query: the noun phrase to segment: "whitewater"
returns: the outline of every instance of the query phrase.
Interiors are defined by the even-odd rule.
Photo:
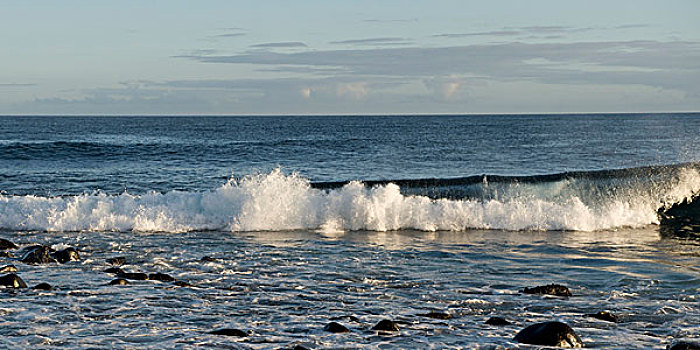
[[[591,193],[590,188],[581,189],[567,180],[533,184],[510,183],[506,186],[501,185],[499,199],[434,199],[426,196],[402,194],[400,187],[392,183],[368,187],[358,181],[352,181],[337,189],[325,190],[313,188],[309,180],[295,174],[285,175],[279,168],[268,174],[253,175],[229,181],[214,190],[199,192],[174,191],[136,195],[125,193],[118,195],[96,194],[54,197],[22,196],[0,196],[0,228],[9,230],[56,231],[97,231],[180,232],[214,230],[237,232],[254,231],[323,230],[354,231],[392,231],[410,229],[425,231],[463,231],[468,229],[592,231],[625,227],[639,227],[659,223],[658,211],[675,203],[691,200],[700,192],[700,175],[696,168],[679,168],[677,176],[667,176],[664,183],[643,182],[625,183],[629,188],[612,187],[602,193]],[[489,189],[486,176],[481,190]],[[674,168],[663,169],[670,173]]]

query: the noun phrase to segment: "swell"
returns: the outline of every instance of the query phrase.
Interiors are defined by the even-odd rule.
[[[175,191],[137,195],[123,193],[118,195],[92,194],[53,197],[0,195],[0,228],[11,230],[50,231],[93,231],[182,232],[202,230],[245,231],[317,230],[326,231],[368,230],[377,231],[412,229],[429,231],[442,230],[458,231],[472,229],[519,230],[556,230],[589,231],[613,229],[619,227],[639,227],[677,219],[670,210],[692,203],[700,191],[700,171],[697,163],[679,165],[531,176],[475,176],[456,179],[437,179],[327,183],[315,183],[295,174],[287,175],[279,170],[232,180],[215,189],[198,192]]]
[[[232,152],[243,154],[248,153],[250,148],[255,148],[279,152],[283,152],[287,149],[303,148],[338,149],[344,149],[350,145],[355,149],[360,150],[366,148],[366,140],[355,138],[340,140],[315,140],[293,139],[286,138],[273,140],[218,141],[204,140],[198,140],[185,143],[178,139],[156,137],[148,141],[136,141],[122,140],[118,141],[70,140],[51,141],[47,140],[31,141],[9,140],[0,140],[0,159],[27,160],[53,159],[60,158],[103,158],[131,156],[144,157],[160,157],[173,154],[205,155],[210,154],[221,155],[222,160],[225,156],[230,156]]]
[[[100,158],[112,156],[142,155],[155,154],[161,151],[163,147],[157,144],[136,144],[132,145],[126,144],[109,143],[85,141],[38,141],[36,142],[6,142],[0,144],[0,158],[19,160],[55,159],[68,158]]]
[[[490,187],[516,186],[520,184],[536,186],[549,183],[570,182],[586,183],[590,188],[597,187],[609,187],[626,182],[638,182],[634,184],[637,188],[645,187],[653,190],[654,181],[643,181],[663,177],[660,181],[668,181],[680,171],[692,170],[700,172],[700,162],[669,165],[661,165],[631,168],[584,171],[576,171],[547,174],[516,176],[489,174],[476,175],[454,178],[395,179],[391,180],[365,180],[361,182],[370,187],[385,185],[392,183],[400,186],[403,193],[424,195],[434,199],[442,198],[457,199],[483,198],[488,195]],[[321,189],[340,189],[351,181],[335,181],[333,182],[312,182],[311,187]]]

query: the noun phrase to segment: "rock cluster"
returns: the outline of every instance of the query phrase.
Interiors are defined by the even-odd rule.
[[[42,245],[35,245],[26,248],[20,260],[24,263],[29,264],[42,264],[55,263],[57,262],[62,264],[71,261],[80,261],[80,256],[76,249],[72,248],[68,248],[57,251],[48,246]]]
[[[550,321],[532,324],[520,329],[512,340],[518,343],[553,347],[578,348],[585,346],[577,333],[568,324],[557,321]],[[170,282],[172,286],[193,287],[187,282],[178,280],[169,274],[158,272],[128,272],[127,257],[117,256],[105,259],[106,266],[105,273],[113,274],[115,278],[107,283],[112,286],[128,286],[135,281],[147,281]],[[323,327],[323,331],[337,334],[365,332],[375,331],[382,336],[393,336],[400,335],[401,329],[399,322],[389,319],[383,319],[369,328],[370,324],[364,323],[357,317],[350,315],[334,317]],[[70,247],[57,251],[46,245],[31,245],[21,250],[20,258],[15,260],[26,264],[64,264],[81,259],[78,249]],[[26,283],[17,273],[19,269],[14,265],[8,264],[0,268],[0,286],[15,290],[28,288]],[[526,294],[547,295],[562,297],[572,297],[571,291],[565,286],[557,284],[549,284],[525,288],[521,291]],[[255,333],[235,328],[221,328],[207,332],[212,335],[242,338],[250,337]],[[418,317],[447,321],[462,315],[439,311],[430,311],[414,315]],[[616,315],[608,311],[600,311],[596,313],[581,314],[584,316],[614,323],[621,322]],[[514,323],[501,316],[491,316],[483,324],[496,327],[512,327]],[[675,350],[700,350],[700,344],[681,341],[671,345],[666,349]],[[2,257],[14,256],[13,252],[7,251],[19,249],[17,245],[5,239],[0,239],[0,249],[4,251]],[[35,284],[32,290],[39,291],[51,291],[55,288],[46,282]],[[337,322],[342,320],[355,323],[352,328]],[[309,348],[298,344],[292,348],[300,350]],[[200,261],[211,262],[217,259],[206,257]],[[410,329],[412,323],[401,321]],[[511,329],[514,333],[518,329]]]
[[[27,264],[35,265],[46,264],[65,264],[72,261],[80,261],[81,257],[77,249],[70,247],[59,250],[53,249],[51,246],[38,244],[28,246],[20,250],[18,261]],[[157,272],[152,273],[134,272],[127,272],[122,270],[120,266],[126,264],[126,258],[122,256],[118,256],[106,259],[106,263],[112,266],[103,271],[117,276],[108,285],[129,285],[128,280],[147,280],[165,282],[173,282],[173,285],[183,287],[192,287],[192,285],[186,282],[177,280],[169,274]],[[0,267],[0,273],[6,274],[0,277],[0,287],[17,289],[22,288],[27,288],[25,281],[17,274],[18,268],[12,264]],[[18,245],[6,239],[0,238],[0,257],[10,258],[14,258],[15,254],[7,250],[15,250],[19,249]],[[51,291],[54,287],[43,281],[32,288],[34,290]]]

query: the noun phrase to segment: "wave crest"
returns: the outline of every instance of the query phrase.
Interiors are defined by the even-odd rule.
[[[561,178],[537,182],[510,181],[493,183],[485,181],[467,186],[481,186],[483,193],[487,187],[489,196],[461,199],[437,198],[416,194],[406,194],[407,190],[394,183],[386,183],[370,186],[358,181],[349,182],[335,188],[315,188],[307,179],[295,174],[287,175],[279,170],[229,181],[218,188],[202,192],[188,192],[176,191],[138,195],[124,193],[119,195],[87,194],[76,196],[52,197],[0,195],[0,228],[11,230],[44,231],[101,231],[180,232],[205,230],[240,231],[327,230],[361,230],[382,231],[412,229],[428,231],[445,230],[458,231],[471,229],[526,230],[561,230],[592,231],[624,227],[637,227],[659,223],[658,211],[680,202],[690,200],[700,192],[700,174],[694,166],[652,170],[645,176],[621,176],[603,179],[592,179],[585,177]]]

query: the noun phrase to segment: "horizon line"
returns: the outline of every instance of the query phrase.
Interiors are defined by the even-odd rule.
[[[440,116],[535,116],[539,115],[543,116],[556,115],[564,116],[569,115],[573,116],[578,115],[617,115],[648,114],[700,114],[700,110],[694,111],[655,111],[633,112],[524,112],[520,113],[506,112],[484,113],[388,113],[371,113],[351,114],[339,113],[281,114],[276,113],[264,114],[220,114],[216,113],[212,114],[150,114],[146,113],[142,114],[137,113],[131,114],[96,114],[98,113],[60,114],[37,113],[35,114],[0,114],[0,117],[109,117],[317,117],[321,116],[334,117],[387,117]]]

